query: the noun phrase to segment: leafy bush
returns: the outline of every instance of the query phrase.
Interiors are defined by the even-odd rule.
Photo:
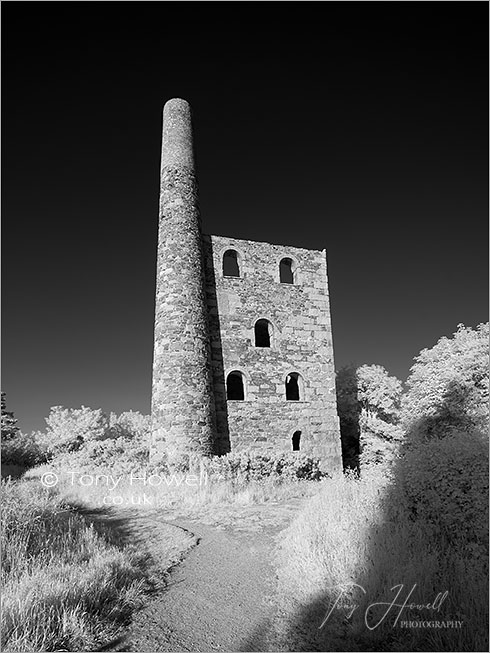
[[[33,434],[26,434],[22,433],[17,425],[17,421],[13,413],[6,410],[5,392],[1,392],[1,459],[3,465],[15,465],[21,468],[30,467],[45,462],[46,458],[45,453]]]
[[[18,465],[22,467],[31,467],[46,462],[47,458],[47,454],[41,445],[37,442],[34,434],[25,434],[19,431],[14,437],[2,443],[1,458],[2,464],[13,465]]]
[[[142,441],[149,439],[151,430],[151,417],[148,415],[144,415],[136,411],[128,411],[121,413],[118,417],[115,413],[111,413],[109,420],[110,426],[110,436],[115,439],[120,438],[138,439]]]
[[[109,420],[101,409],[94,410],[88,407],[83,406],[79,409],[65,408],[61,406],[53,406],[46,420],[47,426],[46,432],[37,434],[40,444],[45,447],[49,456],[54,456],[60,453],[76,451],[87,441],[100,440],[110,437]]]
[[[109,418],[100,409],[96,410],[83,406],[79,409],[66,409],[59,406],[52,408],[49,416],[46,420],[47,424],[46,432],[34,434],[34,439],[41,450],[46,452],[46,458],[57,468],[88,470],[97,469],[110,469],[121,474],[140,469],[148,464],[149,453],[150,417],[135,411],[125,412],[118,416],[112,412]]]
[[[117,474],[125,474],[142,469],[148,465],[149,457],[149,450],[148,443],[137,439],[119,437],[115,439],[110,439],[99,441],[88,441],[76,451],[60,453],[51,460],[51,465],[59,469],[75,469],[79,471],[90,471],[96,469],[109,469]]]
[[[206,459],[205,468],[211,479],[217,477],[223,480],[234,480],[240,482],[258,481],[262,479],[278,479],[286,481],[307,480],[319,480],[328,475],[321,469],[321,460],[304,454],[288,452],[273,454],[261,454],[254,451],[242,450],[219,457]]]
[[[402,388],[401,382],[395,376],[390,376],[386,370],[380,365],[363,365],[357,369],[358,395],[358,400],[361,406],[361,410],[371,416],[375,416],[385,423],[394,424],[398,423],[400,415]]]
[[[6,393],[2,391],[1,394],[1,438],[3,443],[16,437],[19,433],[19,429],[17,425],[17,421],[12,411],[7,411],[6,406]]]
[[[379,418],[375,415],[371,415],[363,411],[361,415],[360,422],[361,441],[360,446],[360,462],[361,470],[365,470],[368,466],[377,465],[388,465],[392,463],[397,456],[404,437],[403,429],[396,424],[388,423]]]
[[[464,539],[466,543],[480,543],[488,541],[488,440],[478,432],[454,432],[443,439],[435,439],[418,443],[406,448],[406,452],[400,460],[393,496],[397,496],[397,503],[403,506],[412,520],[417,520],[434,531],[434,536],[443,536],[449,541]]]

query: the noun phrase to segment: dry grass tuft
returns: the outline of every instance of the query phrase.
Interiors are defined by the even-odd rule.
[[[2,483],[3,496],[2,533],[3,564],[2,571],[2,648],[7,651],[91,650],[109,641],[140,603],[147,584],[142,556],[129,546],[116,546],[110,533],[97,530],[58,496],[34,482],[7,482]]]

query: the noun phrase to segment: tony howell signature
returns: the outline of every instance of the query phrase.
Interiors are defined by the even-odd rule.
[[[438,593],[432,601],[416,603],[409,601],[415,591],[417,584],[413,585],[409,592],[404,591],[404,584],[398,584],[391,588],[391,592],[396,591],[396,594],[391,601],[378,601],[368,604],[364,612],[364,623],[369,630],[374,630],[391,614],[397,614],[392,627],[396,626],[404,610],[427,610],[440,613],[441,606],[449,595],[448,591]],[[367,594],[366,590],[360,585],[356,583],[351,583],[328,589],[333,590],[340,590],[333,604],[327,612],[319,628],[324,627],[334,610],[346,610],[346,618],[351,618],[355,611],[359,608],[361,604],[353,602],[352,595],[356,590],[362,591],[363,595]]]

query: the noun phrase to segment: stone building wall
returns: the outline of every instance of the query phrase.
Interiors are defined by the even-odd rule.
[[[263,451],[292,451],[292,434],[301,430],[300,451],[321,456],[329,469],[341,469],[341,457],[339,427],[336,406],[335,379],[325,252],[217,236],[203,236],[203,243],[217,428],[216,451],[222,453],[243,448],[253,448]],[[245,396],[243,400],[226,400],[226,377],[232,371],[241,371],[245,378]],[[286,401],[285,380],[290,373],[299,373],[304,381],[304,392],[299,401]],[[255,347],[254,325],[258,319],[267,319],[272,325],[271,347]],[[236,250],[241,277],[223,276],[223,256],[226,250]],[[293,260],[294,284],[280,283],[279,268],[282,258]]]

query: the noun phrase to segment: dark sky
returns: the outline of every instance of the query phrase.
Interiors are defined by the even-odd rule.
[[[315,249],[327,248],[336,368],[351,362],[380,364],[404,381],[415,356],[462,323],[472,327],[488,319],[488,4],[484,2],[236,2],[2,2],[3,46],[3,253],[2,388],[24,431],[42,427],[52,405],[101,407],[107,412],[133,409],[149,413],[150,401],[162,106],[170,97],[184,97],[192,105],[204,232]]]

